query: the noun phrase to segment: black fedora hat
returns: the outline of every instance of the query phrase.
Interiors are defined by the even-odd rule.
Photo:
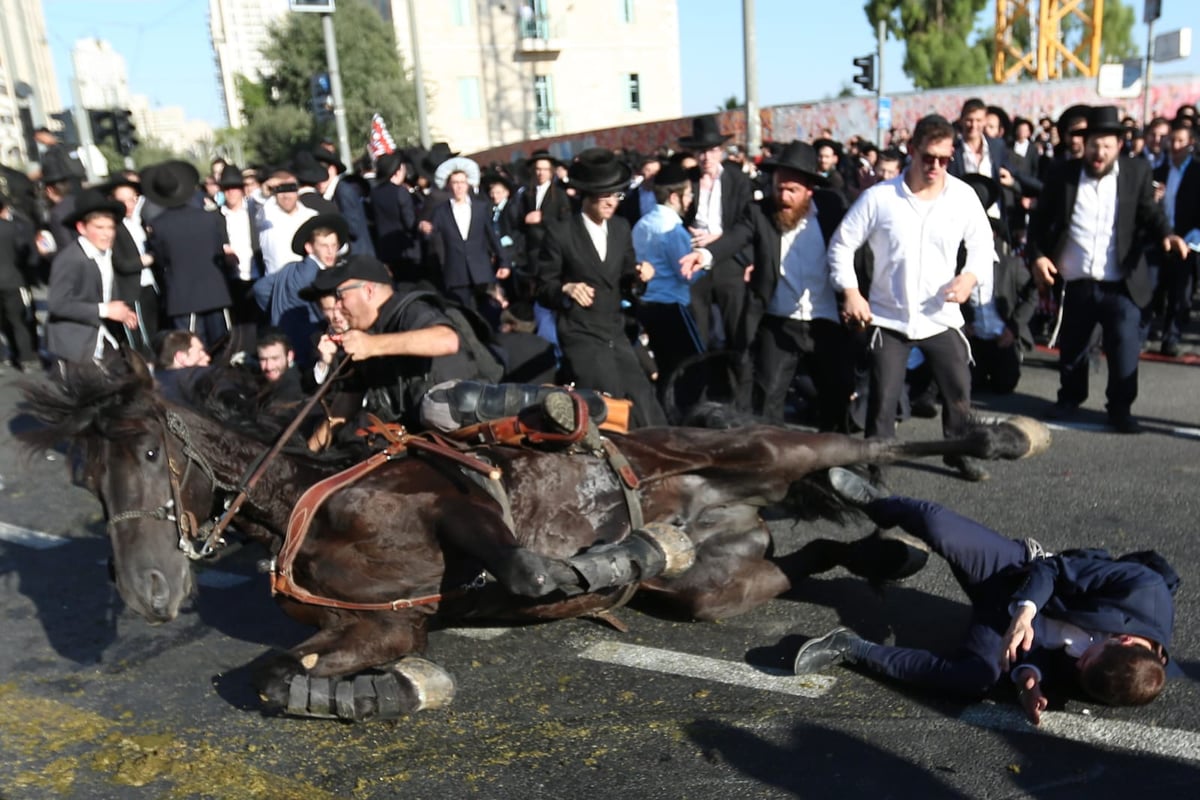
[[[654,185],[661,186],[674,186],[691,181],[691,175],[689,170],[683,166],[681,162],[677,160],[671,160],[666,162],[654,176],[651,181]]]
[[[486,192],[494,183],[502,183],[511,194],[515,190],[515,186],[511,178],[495,170],[490,170],[483,173],[480,180],[480,190]]]
[[[407,164],[403,152],[396,152],[388,153],[380,157],[376,164],[375,177],[377,183],[384,183],[389,182],[394,175],[403,167]]]
[[[1110,105],[1092,107],[1088,112],[1086,126],[1083,132],[1085,136],[1104,135],[1114,135],[1123,138],[1125,129],[1121,121],[1121,116],[1117,107]]]
[[[817,149],[814,145],[798,140],[793,140],[781,149],[776,157],[764,161],[761,166],[765,170],[785,169],[797,173],[811,180],[818,186],[827,186],[827,180],[819,171],[817,161]]]
[[[427,173],[431,176],[437,171],[437,167],[447,160],[461,154],[457,151],[452,151],[447,143],[443,141],[439,141],[434,143],[426,154],[422,157],[422,166]]]
[[[990,208],[1000,200],[1001,192],[999,184],[987,175],[978,173],[968,173],[961,179],[973,189],[978,196],[982,205],[985,210]]]
[[[147,167],[141,174],[142,191],[149,200],[166,208],[173,208],[185,205],[195,194],[200,177],[199,173],[195,166],[188,162],[180,160],[171,160]]]
[[[326,165],[330,165],[335,167],[339,175],[347,171],[346,165],[333,153],[322,147],[316,147],[312,152],[313,157],[319,162]]]
[[[351,237],[347,221],[341,214],[319,214],[306,220],[297,230],[292,239],[291,248],[294,253],[302,257],[306,255],[305,245],[311,238],[314,231],[320,228],[330,228],[338,235],[339,245],[345,245],[350,241]]]
[[[551,164],[552,168],[559,166],[562,162],[551,154],[548,150],[540,149],[531,154],[524,162],[531,170],[537,161],[542,160],[548,160]]]
[[[301,151],[296,153],[293,159],[291,171],[301,185],[314,186],[329,179],[328,171],[311,152]]]
[[[228,189],[244,189],[245,182],[242,170],[233,164],[228,164],[222,171],[220,178],[218,180],[218,187],[223,190]]]
[[[722,144],[731,139],[733,135],[725,135],[721,133],[716,115],[703,115],[692,119],[692,133],[690,137],[680,137],[679,142],[681,147],[691,150],[705,150]]]
[[[610,150],[600,147],[593,147],[585,150],[576,156],[568,171],[570,185],[583,193],[604,194],[623,191],[628,188],[632,172],[629,166],[625,164]]]
[[[89,215],[95,213],[111,214],[118,223],[124,217],[125,209],[123,203],[110,199],[103,193],[95,188],[82,190],[75,196],[75,206],[71,213],[63,218],[63,224],[69,229],[74,229],[76,223],[83,220]]]
[[[815,152],[819,153],[820,149],[827,147],[831,148],[836,155],[840,158],[844,155],[844,149],[841,143],[833,139],[823,137],[815,139],[812,143]]]
[[[1083,104],[1078,104],[1069,107],[1062,112],[1055,123],[1060,140],[1065,141],[1068,137],[1068,126],[1080,119],[1086,119],[1089,115],[1091,110],[1091,106]]]

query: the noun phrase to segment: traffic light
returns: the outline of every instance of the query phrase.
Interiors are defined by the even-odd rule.
[[[127,109],[113,111],[116,144],[118,152],[123,156],[130,156],[139,143],[135,127],[131,118],[131,112]]]
[[[57,124],[57,130],[56,134],[60,141],[70,149],[78,148],[79,144],[79,136],[73,112],[68,110],[49,115]]]
[[[332,117],[333,109],[333,101],[331,83],[328,73],[319,73],[311,77],[311,109],[318,122],[326,121]]]
[[[116,125],[114,113],[108,110],[102,110],[88,109],[88,115],[93,143],[100,145],[110,140],[116,145]]]
[[[862,87],[867,91],[875,91],[876,86],[875,79],[875,55],[867,55],[869,56],[858,57],[853,59],[854,66],[860,70],[859,74],[853,78],[853,82]]]

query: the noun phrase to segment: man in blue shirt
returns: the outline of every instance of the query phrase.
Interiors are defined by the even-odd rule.
[[[691,236],[680,218],[692,201],[693,189],[686,170],[674,160],[659,171],[652,186],[657,205],[637,222],[632,233],[637,262],[650,264],[654,273],[645,288],[636,314],[646,332],[658,367],[660,394],[678,365],[688,358],[704,351],[704,345],[690,311],[690,280],[682,274],[680,260],[692,252]],[[693,273],[692,281],[702,273]]]

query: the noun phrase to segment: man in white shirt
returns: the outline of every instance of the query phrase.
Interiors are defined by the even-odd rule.
[[[934,115],[921,119],[912,136],[913,161],[897,179],[879,183],[864,192],[846,215],[830,243],[828,256],[833,288],[844,293],[843,320],[853,327],[873,326],[869,348],[871,371],[866,437],[894,437],[897,403],[903,390],[907,361],[912,347],[921,349],[943,397],[943,432],[949,438],[965,433],[970,410],[970,351],[962,331],[963,321],[960,305],[968,301],[976,284],[991,284],[994,249],[989,221],[974,190],[946,172],[955,148],[955,129],[942,117]],[[869,245],[874,257],[874,273],[868,296],[864,296],[854,269],[854,253],[863,244]],[[988,474],[972,459],[950,456],[945,461],[969,481],[985,480]],[[966,245],[966,265],[956,275],[959,244]]]
[[[1169,157],[1167,163],[1154,171],[1156,199],[1161,199],[1163,210],[1175,233],[1200,247],[1200,165],[1194,157],[1194,130],[1185,120],[1178,118],[1172,122],[1168,143]],[[1179,356],[1182,329],[1187,323],[1190,315],[1196,254],[1191,251],[1187,258],[1166,257],[1159,260],[1158,291],[1164,295],[1161,354],[1171,357]]]
[[[1123,129],[1115,106],[1090,108],[1084,133],[1085,157],[1058,163],[1045,184],[1045,191],[1031,219],[1028,247],[1035,279],[1042,288],[1064,281],[1059,342],[1060,385],[1056,404],[1047,415],[1058,420],[1068,417],[1088,398],[1088,352],[1095,326],[1100,324],[1108,370],[1107,409],[1109,424],[1120,433],[1138,433],[1141,427],[1130,412],[1137,395],[1137,368],[1140,355],[1142,310],[1151,302],[1154,281],[1144,253],[1149,241],[1185,257],[1188,249],[1182,238],[1173,234],[1161,207],[1154,202],[1151,167],[1144,159],[1118,159]]]
[[[227,243],[224,248],[227,267],[226,273],[233,305],[233,320],[238,332],[239,344],[247,349],[253,346],[259,315],[252,293],[254,282],[263,275],[262,254],[259,238],[258,204],[247,197],[242,172],[236,166],[228,165],[221,173],[217,183],[224,195],[224,203],[219,210],[224,220]]]
[[[277,173],[271,177],[274,185],[271,197],[262,208],[262,218],[259,230],[264,270],[268,274],[277,271],[293,260],[291,245],[295,233],[306,220],[317,215],[316,211],[299,203],[299,186],[294,176],[287,173]]]

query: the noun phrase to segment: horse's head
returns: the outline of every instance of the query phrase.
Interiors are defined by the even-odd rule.
[[[81,482],[99,498],[103,506],[112,548],[115,583],[125,604],[153,623],[173,620],[194,586],[190,560],[180,540],[187,525],[195,523],[185,512],[204,514],[213,506],[212,485],[200,469],[193,468],[183,440],[172,429],[180,419],[163,404],[153,389],[153,379],[143,361],[133,353],[99,367],[91,365],[64,367],[51,384],[24,385],[25,408],[46,426],[22,437],[33,447],[66,441],[73,445]]]

